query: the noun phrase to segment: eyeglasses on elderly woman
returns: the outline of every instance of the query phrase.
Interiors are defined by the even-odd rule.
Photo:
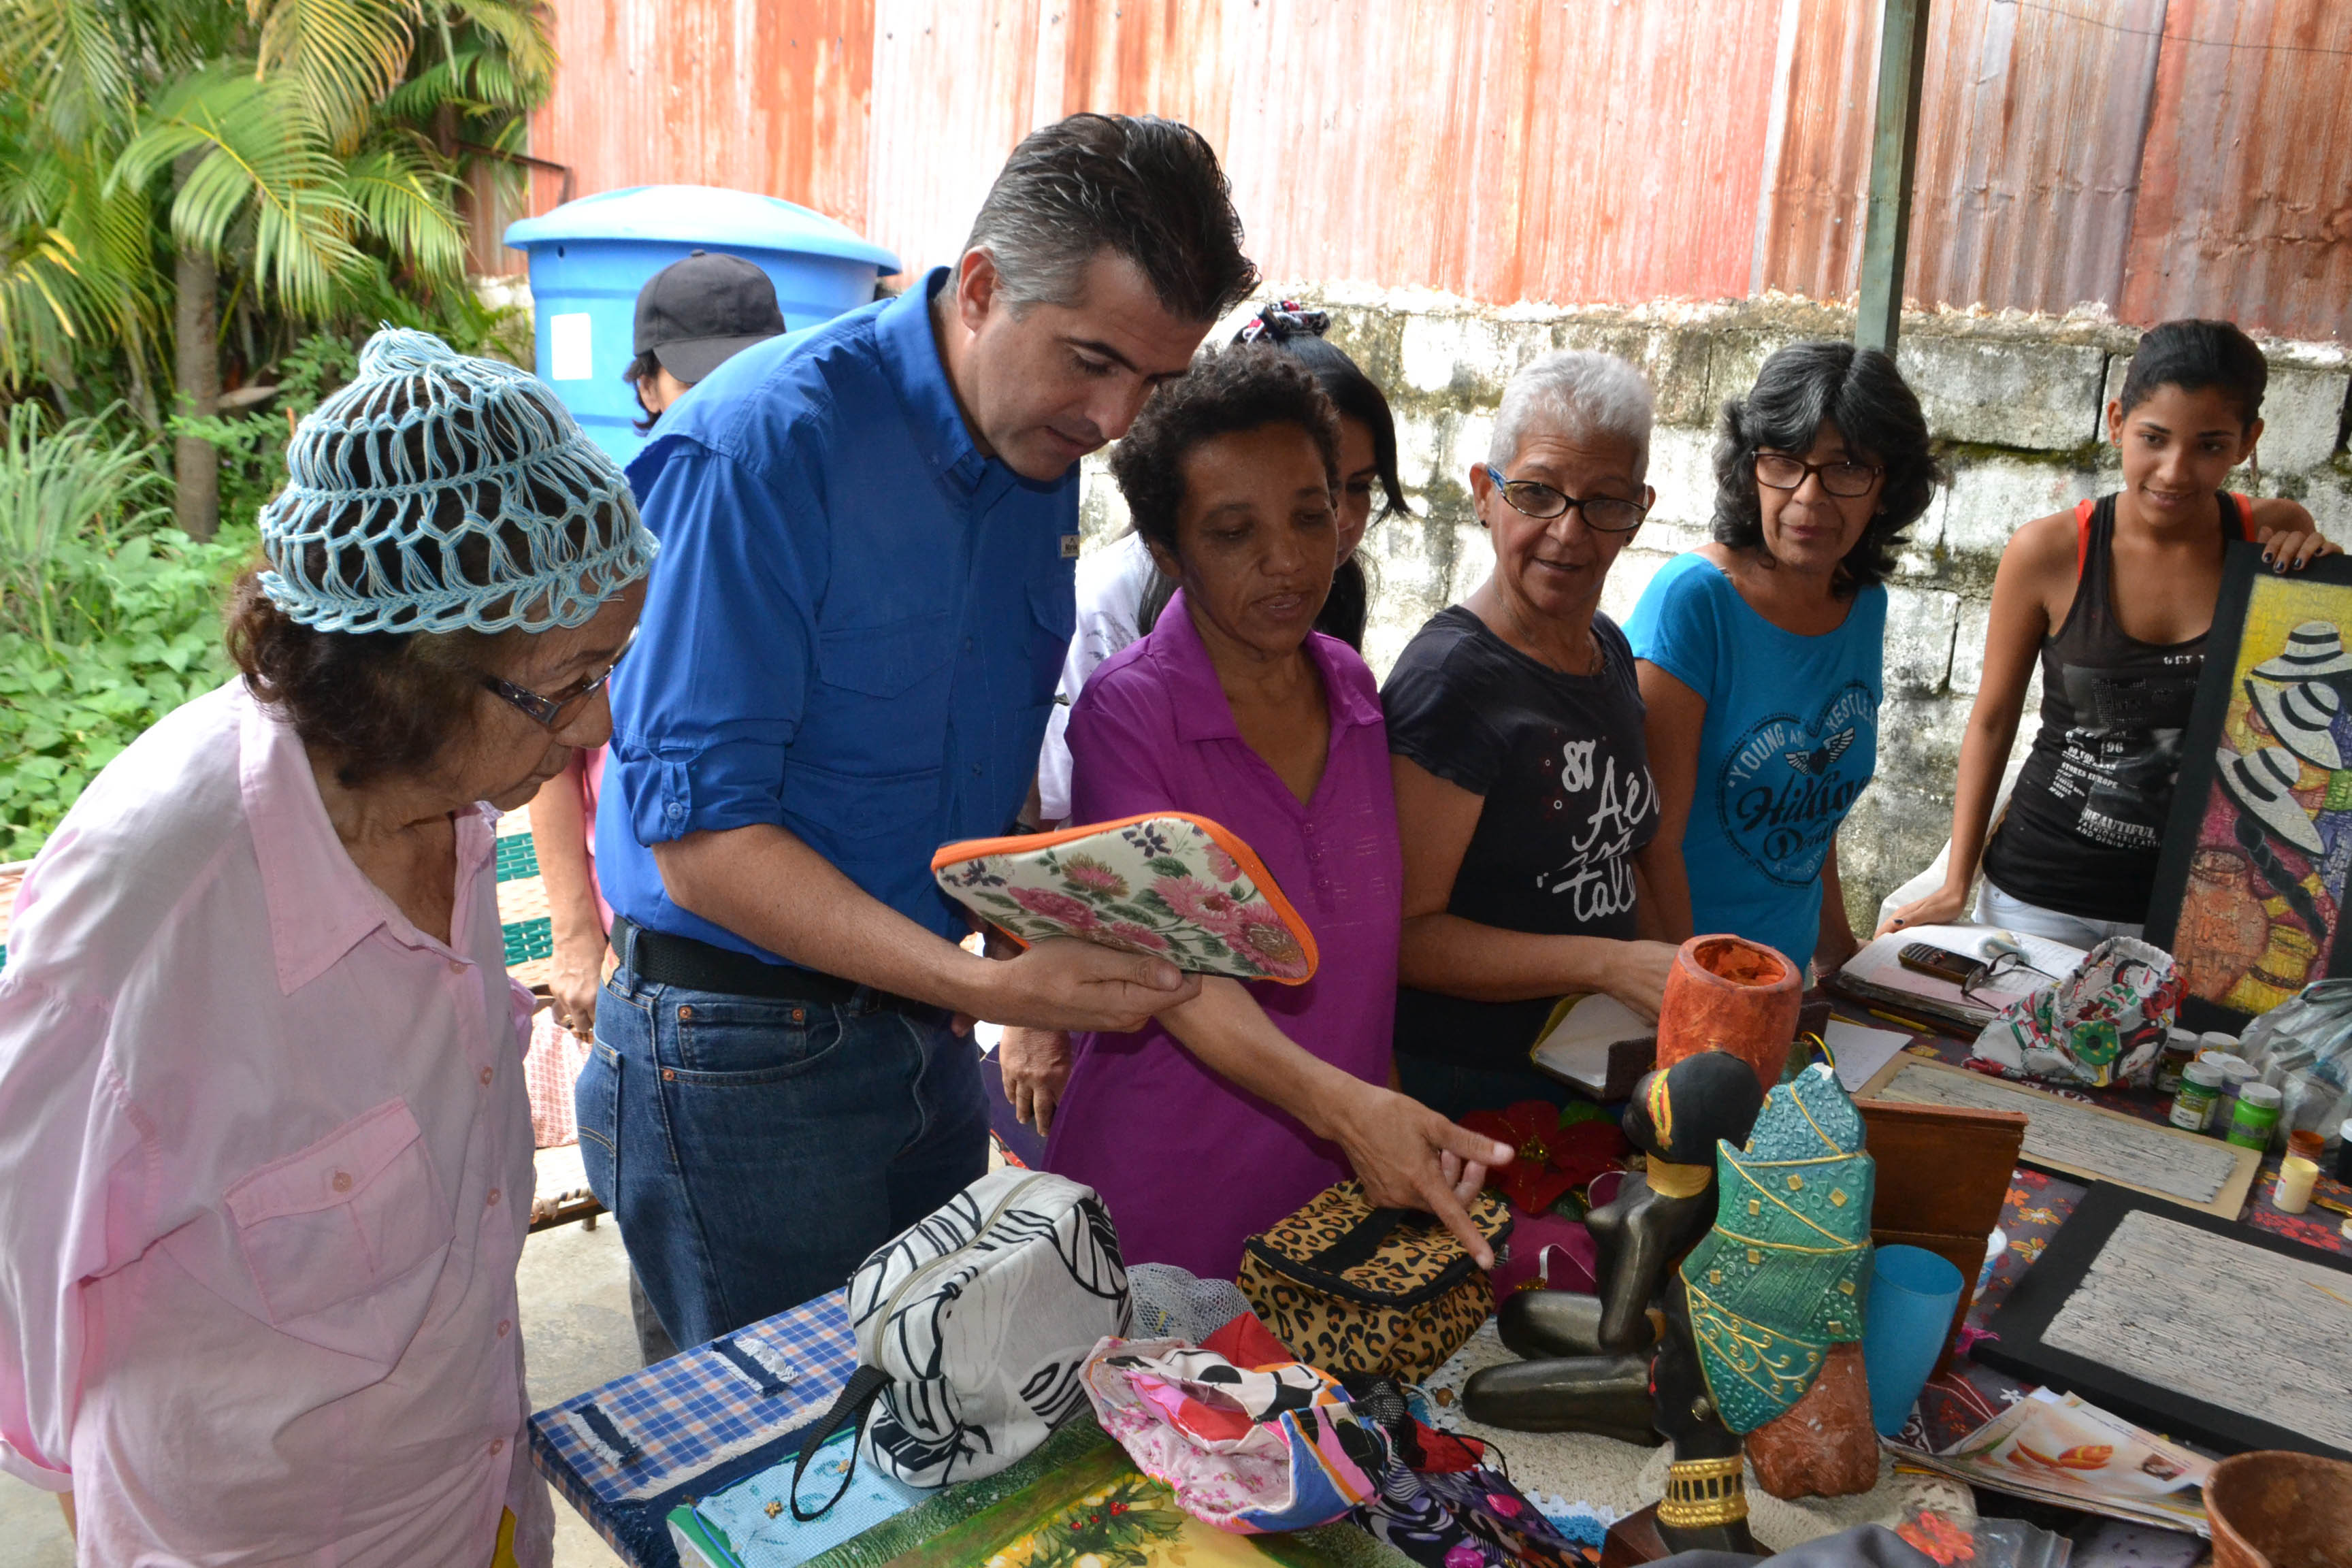
[[[1885,470],[1879,466],[1845,460],[1816,465],[1790,454],[1759,451],[1754,457],[1754,473],[1759,483],[1776,489],[1791,491],[1801,488],[1809,475],[1819,474],[1824,491],[1832,496],[1850,499],[1865,495]]]
[[[1614,533],[1632,531],[1642,524],[1649,509],[1641,503],[1617,497],[1570,498],[1552,486],[1538,481],[1508,479],[1499,469],[1488,464],[1486,472],[1508,505],[1522,514],[1541,521],[1558,519],[1572,509],[1580,509],[1586,525],[1597,531]]]
[[[596,692],[607,684],[636,638],[638,628],[634,626],[614,658],[603,670],[552,696],[539,693],[495,676],[484,675],[482,684],[486,689],[554,733],[562,731],[583,711]]]

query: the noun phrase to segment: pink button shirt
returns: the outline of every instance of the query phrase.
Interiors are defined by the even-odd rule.
[[[520,1562],[548,1562],[552,1512],[522,1449],[526,1407],[515,1280],[532,1193],[532,1131],[520,1068],[529,1001],[505,976],[488,808],[459,816],[453,943],[424,935],[361,873],[334,837],[299,741],[236,681],[168,716],[102,772],[35,862],[19,893],[0,997],[0,1466],[42,1488],[76,1493],[82,1562],[487,1565],[504,1507],[515,1511]]]

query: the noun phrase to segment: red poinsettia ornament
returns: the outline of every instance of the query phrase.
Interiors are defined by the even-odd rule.
[[[1495,1174],[1492,1183],[1518,1208],[1539,1213],[1549,1209],[1563,1194],[1581,1187],[1602,1171],[1618,1167],[1630,1148],[1614,1121],[1587,1113],[1580,1121],[1564,1121],[1565,1113],[1546,1101],[1526,1100],[1498,1111],[1475,1110],[1461,1118],[1462,1126],[1513,1145],[1517,1152],[1512,1163]]]

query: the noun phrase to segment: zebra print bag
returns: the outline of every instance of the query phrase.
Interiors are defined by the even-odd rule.
[[[1109,1214],[1094,1190],[1058,1175],[1010,1167],[982,1176],[939,1210],[869,1256],[848,1283],[848,1310],[858,1339],[859,1367],[803,1450],[795,1473],[793,1509],[796,1521],[820,1518],[840,1496],[805,1512],[797,1492],[800,1472],[825,1440],[880,1402],[860,1447],[870,1462],[905,1485],[937,1487],[997,1474],[1031,1452],[1066,1418],[1088,1406],[1080,1374],[1087,1357],[1105,1336],[1124,1336],[1131,1326],[1129,1281]]]

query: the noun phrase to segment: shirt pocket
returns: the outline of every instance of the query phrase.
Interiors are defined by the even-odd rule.
[[[320,1347],[389,1365],[397,1362],[421,1325],[454,1237],[454,1218],[413,1113],[404,1099],[379,1104],[299,1152],[252,1171],[227,1190],[224,1201],[268,1322],[281,1331]]]
[[[951,654],[950,617],[942,613],[867,626],[831,628],[819,632],[818,677],[824,684],[873,698],[898,698],[944,668]]]

